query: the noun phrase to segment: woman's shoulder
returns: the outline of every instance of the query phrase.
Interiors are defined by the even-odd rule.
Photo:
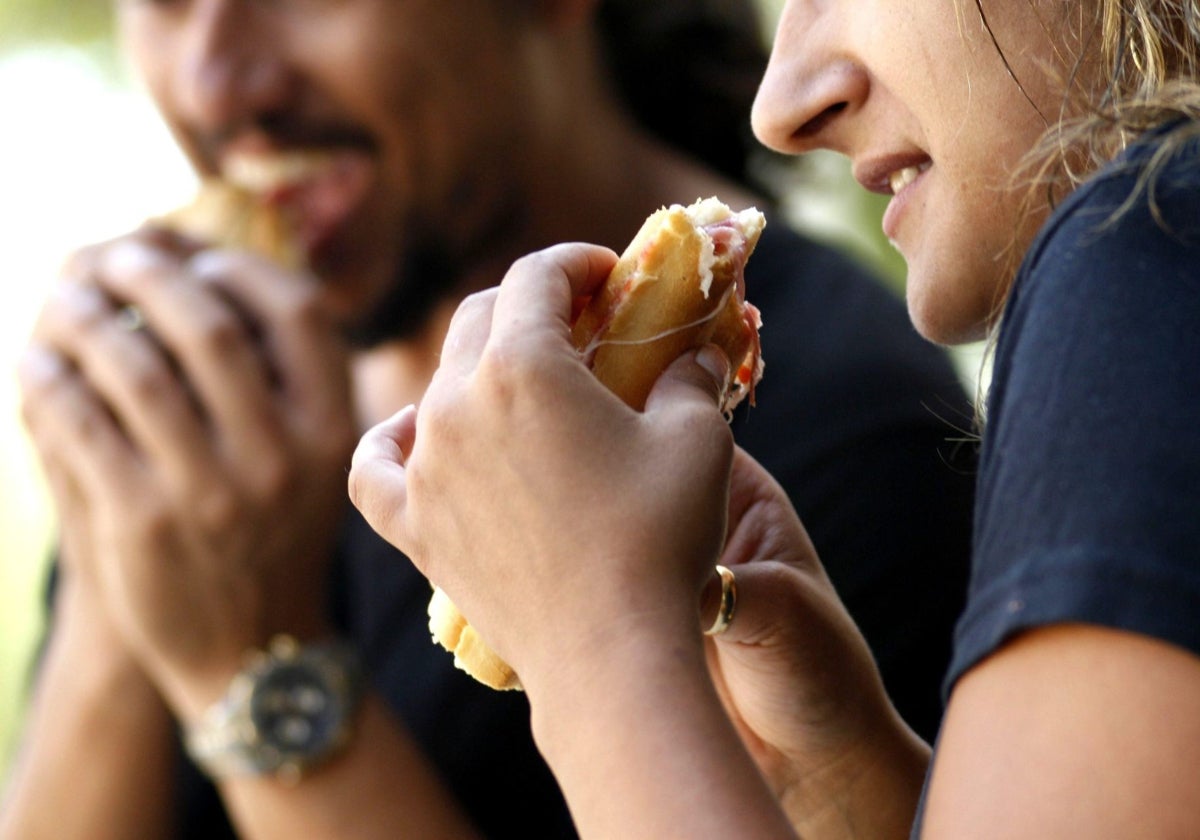
[[[1200,601],[1200,571],[1194,550],[1200,539],[1200,437],[1200,380],[1195,363],[1200,349],[1200,167],[1193,142],[1191,153],[1161,157],[1152,143],[1138,146],[1091,180],[1057,210],[1010,299],[995,356],[979,487],[972,603],[959,629],[955,675],[1019,629],[1070,621],[1120,627],[1161,637],[1200,652],[1200,626],[1193,620]]]
[[[1094,330],[1108,314],[1119,320],[1123,329],[1131,328],[1130,304],[1153,311],[1200,297],[1200,183],[1200,122],[1166,128],[1145,137],[1085,182],[1052,213],[1023,261],[1006,307],[1000,344],[1011,344],[1024,330],[1016,325],[1040,318],[1052,320],[1055,333],[1068,327],[1067,313],[1085,315]]]
[[[1058,260],[1064,252],[1101,252],[1116,246],[1126,250],[1153,252],[1160,245],[1195,249],[1200,246],[1200,121],[1178,121],[1146,134],[1082,184],[1055,209],[1037,237],[1025,261],[1023,276],[1033,274],[1048,257]]]

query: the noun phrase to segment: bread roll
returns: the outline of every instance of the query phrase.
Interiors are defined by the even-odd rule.
[[[748,394],[763,373],[758,341],[759,314],[745,299],[744,267],[766,223],[762,214],[753,208],[736,213],[719,200],[711,197],[688,206],[673,205],[651,214],[625,251],[604,285],[585,307],[573,326],[572,339],[599,380],[638,411],[661,373],[682,354],[710,342],[720,344],[731,360],[731,369],[724,408],[729,411]]]
[[[195,197],[190,203],[158,218],[157,222],[191,238],[223,247],[248,250],[258,253],[292,269],[303,269],[305,261],[297,237],[283,210],[252,192],[219,179],[212,178],[203,180]]]

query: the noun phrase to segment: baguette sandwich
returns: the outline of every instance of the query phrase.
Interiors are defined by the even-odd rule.
[[[287,218],[283,209],[250,190],[216,178],[202,180],[197,193],[191,202],[156,218],[156,223],[193,239],[223,247],[253,251],[291,269],[303,269],[305,261],[296,231]]]
[[[572,328],[572,342],[600,381],[630,406],[641,411],[652,387],[664,370],[682,354],[712,342],[724,349],[732,365],[721,407],[727,414],[748,396],[753,404],[753,391],[763,372],[758,332],[760,324],[759,312],[745,300],[744,269],[766,221],[756,208],[735,212],[716,198],[708,198],[688,206],[674,205],[659,210],[648,217],[600,289],[585,303]],[[441,589],[435,589],[428,608],[430,630],[435,641],[454,654],[456,666],[494,689],[520,689],[520,680],[511,667],[489,647]]]

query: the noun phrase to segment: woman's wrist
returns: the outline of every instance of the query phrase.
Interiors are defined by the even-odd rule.
[[[780,800],[790,821],[801,836],[829,840],[909,838],[931,753],[930,748],[891,710],[875,732],[863,734],[852,748],[829,760],[824,766],[814,765],[797,774],[780,794]]]
[[[613,701],[615,695],[628,695],[640,702],[668,687],[671,679],[690,672],[704,673],[703,648],[696,629],[692,628],[695,635],[685,632],[671,635],[631,625],[576,639],[574,644],[561,645],[530,674],[523,672],[520,677],[530,700],[534,733],[544,749],[553,749],[558,738],[575,738],[580,714],[621,705]]]
[[[634,629],[536,678],[529,687],[534,737],[562,786],[582,834],[633,837],[690,836],[790,837],[787,822],[725,713],[708,674],[699,628],[693,615],[690,624],[672,635],[639,633]]]

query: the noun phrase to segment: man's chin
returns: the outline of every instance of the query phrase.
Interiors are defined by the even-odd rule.
[[[427,248],[409,253],[398,268],[381,296],[361,316],[350,318],[343,328],[343,333],[350,346],[360,349],[370,349],[384,343],[412,338],[422,331],[438,305],[449,291],[456,286],[456,267],[447,250],[442,248]]]
[[[514,194],[499,204],[489,218],[490,223],[471,237],[452,242],[443,231],[429,222],[408,220],[396,254],[390,281],[364,314],[351,320],[343,331],[353,347],[368,349],[386,342],[413,338],[422,332],[439,307],[452,296],[460,292],[469,269],[496,254],[505,252],[507,243],[517,241],[519,232],[526,223],[526,205],[520,195]]]

